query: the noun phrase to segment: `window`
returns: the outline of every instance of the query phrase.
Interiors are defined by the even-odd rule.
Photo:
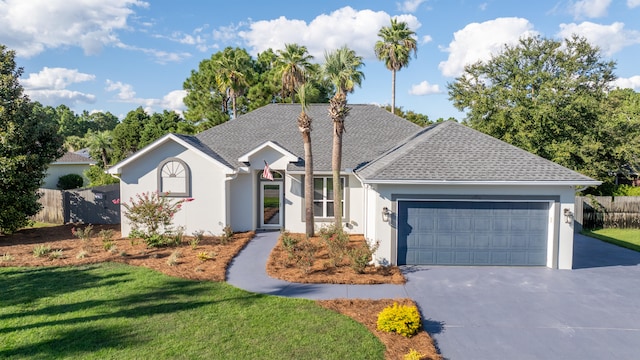
[[[190,196],[190,175],[188,165],[183,161],[176,158],[169,158],[160,163],[158,167],[158,190],[161,192],[169,192],[171,196]]]
[[[314,177],[314,194],[313,198],[314,206],[314,216],[322,218],[334,217],[334,201],[333,181],[332,177]],[[345,178],[341,178],[342,209],[342,215],[344,218],[345,210],[345,200],[344,198]]]

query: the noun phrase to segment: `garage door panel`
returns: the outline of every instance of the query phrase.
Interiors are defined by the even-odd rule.
[[[548,202],[475,202],[453,201],[399,201],[398,206],[398,264],[482,265],[546,265],[549,209]]]

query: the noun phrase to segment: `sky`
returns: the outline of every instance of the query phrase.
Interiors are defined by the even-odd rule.
[[[347,45],[365,59],[365,81],[347,98],[350,103],[385,105],[391,103],[391,73],[375,56],[373,50],[379,28],[389,25],[391,17],[406,22],[415,33],[418,46],[417,56],[397,74],[396,105],[426,115],[432,120],[453,117],[461,121],[465,115],[454,108],[447,93],[447,85],[461,75],[465,65],[490,58],[507,44],[514,45],[522,36],[535,35],[560,40],[578,33],[600,49],[604,59],[616,61],[616,86],[640,91],[640,0],[547,0],[525,1],[503,0],[366,0],[344,1],[334,0],[298,1],[111,0],[0,0],[0,43],[15,51],[17,65],[25,69],[20,82],[31,99],[50,106],[66,105],[76,112],[108,111],[121,118],[141,105],[149,113],[174,110],[180,113],[185,110],[183,84],[200,62],[228,46],[245,48],[253,57],[269,48],[277,51],[289,43],[296,43],[307,47],[315,62],[323,63],[325,52]]]

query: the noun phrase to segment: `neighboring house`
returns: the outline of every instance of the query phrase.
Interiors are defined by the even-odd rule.
[[[349,232],[364,234],[367,239],[381,242],[375,258],[381,264],[507,265],[529,265],[568,269],[572,267],[574,195],[577,187],[598,185],[599,182],[450,120],[423,129],[374,105],[349,105],[351,109],[345,123],[341,177],[344,188],[344,225]],[[200,229],[220,234],[225,225],[230,225],[234,231],[282,229],[304,233],[304,156],[302,139],[296,124],[300,104],[271,104],[193,136],[168,134],[112,167],[108,172],[120,175],[122,201],[146,191],[170,192],[171,196],[196,198],[176,214],[175,224],[185,227],[187,234]],[[313,120],[312,142],[314,163],[314,205],[317,227],[332,223],[333,195],[331,172],[332,124],[326,104],[310,105],[307,113]],[[265,161],[272,170],[274,181],[262,178]],[[123,216],[122,223],[123,236],[127,236],[131,228]]]
[[[67,152],[60,158],[50,164],[47,170],[47,174],[43,182],[42,188],[57,189],[57,184],[60,177],[69,174],[77,174],[83,177],[84,181],[84,185],[88,185],[89,179],[84,175],[84,171],[96,164],[96,161],[92,160],[85,151],[81,150],[77,152]]]

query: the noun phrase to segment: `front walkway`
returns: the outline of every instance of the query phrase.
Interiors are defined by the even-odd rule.
[[[227,282],[236,287],[253,292],[290,297],[304,298],[316,300],[343,298],[368,298],[372,299],[395,298],[405,298],[410,296],[406,293],[404,285],[353,285],[331,284],[309,284],[293,283],[269,277],[266,273],[266,262],[272,249],[276,245],[280,232],[259,232],[232,262],[227,270]]]
[[[425,329],[431,334],[442,354],[448,359],[568,359],[639,359],[640,348],[640,253],[625,249],[580,235],[575,235],[574,270],[558,270],[539,267],[456,267],[434,266],[402,267],[408,282],[404,285],[351,285],[295,284],[269,278],[265,273],[265,262],[277,240],[279,233],[259,233],[235,259],[228,270],[228,283],[253,292],[314,299],[349,298],[385,298],[410,297],[417,303],[425,319]]]

